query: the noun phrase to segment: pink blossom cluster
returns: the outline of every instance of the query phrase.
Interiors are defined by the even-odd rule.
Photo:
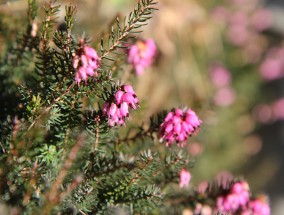
[[[98,75],[97,70],[99,66],[99,58],[96,51],[91,47],[87,46],[84,46],[78,50],[76,55],[74,56],[73,61],[73,66],[76,71],[75,78],[76,84],[77,82],[78,86],[83,79],[85,82],[85,84],[88,77],[89,76],[93,77],[91,76],[97,77]]]
[[[243,181],[239,181],[239,182],[234,183],[228,193],[217,198],[216,209],[218,211],[225,213],[235,213],[236,211],[245,207],[249,200],[249,186],[247,182]]]
[[[259,70],[260,74],[264,79],[268,81],[280,78],[284,76],[284,61],[283,63],[284,55],[284,49],[282,48],[273,48],[269,50],[264,60],[261,64]]]
[[[157,51],[155,43],[153,39],[149,39],[145,40],[138,40],[135,44],[130,47],[128,54],[128,63],[133,65],[137,75],[142,75],[144,72],[145,68],[149,67],[152,64]]]
[[[213,83],[217,90],[217,91],[214,97],[214,103],[219,106],[228,106],[234,102],[236,96],[235,93],[234,89],[230,86],[231,82],[231,75],[230,73],[223,65],[219,64],[213,64],[210,69],[210,76]]]
[[[253,199],[255,200],[250,200],[247,206],[247,208],[242,211],[241,215],[270,215],[270,208],[265,198],[259,197],[261,198]]]
[[[272,24],[272,16],[270,12],[260,6],[259,1],[252,1],[234,0],[230,0],[226,6],[220,6],[216,7],[212,14],[213,18],[221,25],[226,28],[226,33],[228,41],[232,44],[238,47],[242,48],[242,53],[245,59],[250,63],[254,63],[260,59],[265,48],[265,44],[263,42],[263,36],[259,33],[269,28]],[[246,3],[239,3],[244,2]]]
[[[177,142],[178,146],[183,147],[186,145],[186,141],[188,137],[192,135],[200,125],[202,123],[201,122],[195,112],[190,109],[186,109],[182,110],[182,109],[177,108],[167,114],[165,118],[163,123],[160,125],[159,134],[161,141],[166,141],[166,145],[169,146],[173,145],[175,141]]]
[[[179,185],[181,189],[182,188],[186,186],[188,186],[189,182],[190,182],[191,176],[190,172],[185,169],[182,169],[180,172],[180,181]]]
[[[248,202],[244,207],[240,208],[236,211],[235,212],[229,211],[231,212],[226,212],[222,211],[222,213],[246,215],[270,215],[270,208],[267,202],[263,197],[255,199],[248,201]],[[196,215],[210,215],[215,214],[218,212],[213,213],[213,212],[212,208],[208,205],[204,204],[202,204],[198,202],[195,206],[194,210],[190,213]]]
[[[139,103],[138,99],[132,87],[133,86],[127,85],[122,85],[119,90],[115,93],[113,101],[107,102],[104,103],[102,108],[103,114],[103,115],[108,117],[108,122],[109,126],[124,125],[125,123],[125,119],[129,117],[129,109],[135,109],[138,107]]]

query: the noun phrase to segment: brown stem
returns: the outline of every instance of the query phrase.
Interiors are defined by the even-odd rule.
[[[96,122],[96,136],[94,148],[94,152],[97,151],[99,143],[99,124],[100,118],[98,115],[95,120]]]
[[[36,171],[38,167],[37,160],[34,164],[34,166],[32,170],[31,171],[31,175],[28,186],[27,192],[26,192],[22,202],[22,205],[25,206],[29,203],[30,199],[34,189],[36,189],[36,183],[37,179],[39,176],[40,175],[36,174]]]
[[[76,141],[76,142],[70,151],[67,158],[66,158],[64,163],[60,170],[58,175],[56,179],[52,185],[49,191],[46,195],[46,201],[44,206],[43,207],[43,215],[48,215],[54,206],[60,202],[60,200],[59,189],[63,182],[63,181],[68,173],[68,171],[71,167],[77,156],[79,151],[83,145],[84,141],[85,138],[81,135],[79,135]]]

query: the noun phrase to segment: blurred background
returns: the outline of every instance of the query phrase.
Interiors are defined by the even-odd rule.
[[[198,113],[203,123],[198,135],[191,139],[187,149],[196,163],[192,173],[193,177],[193,182],[196,186],[203,181],[213,179],[219,174],[232,174],[247,179],[255,193],[265,192],[270,198],[272,209],[272,214],[279,215],[284,214],[284,49],[283,45],[284,25],[284,2],[280,0],[259,1],[255,0],[217,0],[213,1],[199,0],[159,0],[158,11],[140,36],[143,39],[152,38],[156,41],[159,53],[153,66],[147,70],[139,77],[131,70],[129,77],[134,79],[138,96],[142,102],[141,112],[133,116],[133,120],[144,120],[145,116],[149,116],[165,109],[169,110],[173,107],[190,107]],[[58,1],[61,5],[72,3],[78,4],[78,9],[74,31],[79,39],[83,34],[88,35],[92,38],[92,46],[98,47],[101,35],[113,24],[117,16],[123,18],[134,6],[137,1],[129,0],[76,0],[72,1]],[[13,40],[22,27],[22,21],[27,5],[26,0],[2,1],[0,3],[1,34],[0,39],[1,57],[6,47],[5,41]],[[62,7],[57,27],[60,28],[64,17],[64,7]],[[40,24],[42,14],[42,10],[37,20]],[[129,68],[119,74],[123,77]],[[20,81],[15,76],[15,82]],[[44,4],[45,0],[39,3]]]

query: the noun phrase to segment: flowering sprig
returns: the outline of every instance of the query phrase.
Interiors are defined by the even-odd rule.
[[[249,186],[247,182],[245,181],[240,181],[235,183],[234,183],[229,191],[230,192],[226,194],[218,197],[217,199],[216,208],[217,206],[216,210],[219,211],[226,213],[234,213],[240,208],[244,208],[247,203],[248,203],[249,199]]]
[[[124,125],[125,123],[125,119],[129,117],[129,109],[136,109],[139,105],[139,101],[131,85],[122,85],[115,93],[113,98],[103,104],[102,111],[104,116],[108,117],[108,120],[109,126]]]
[[[96,51],[91,47],[84,45],[77,50],[77,52],[73,59],[73,66],[76,71],[75,78],[76,83],[79,85],[81,81],[82,80],[86,81],[84,82],[86,83],[88,76],[92,76],[97,77],[98,75],[97,70],[99,67],[99,58]]]
[[[183,147],[186,145],[186,141],[188,137],[192,135],[200,125],[202,122],[198,117],[195,112],[190,109],[186,109],[182,110],[182,109],[177,108],[167,114],[165,118],[163,123],[160,125],[159,132],[159,136],[161,141],[166,141],[166,145],[169,146],[173,145],[176,141],[178,146]]]
[[[149,67],[152,64],[157,52],[156,44],[155,43],[153,39],[149,39],[145,40],[139,40],[134,44],[130,47],[128,54],[128,58],[127,60],[129,64],[133,65],[134,68],[137,75],[142,75],[144,72],[145,68]]]

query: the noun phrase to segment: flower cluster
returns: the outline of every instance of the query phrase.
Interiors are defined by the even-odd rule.
[[[225,214],[253,215],[270,215],[270,209],[266,195],[262,195],[256,198],[250,198],[249,184],[245,181],[239,181],[231,183],[234,178],[230,173],[225,171],[226,172],[220,172],[216,177],[215,185],[211,186],[208,181],[204,181],[199,184],[197,190],[198,195],[201,196],[207,197],[211,196],[213,198],[200,202],[197,200],[194,205],[191,209],[189,209],[190,214],[199,215]],[[217,194],[216,190],[217,186],[222,193]],[[228,187],[229,183],[232,184]],[[213,204],[211,203],[216,202]]]
[[[92,48],[88,46],[83,46],[85,47],[80,48],[77,52],[73,59],[73,66],[75,70],[76,68],[75,80],[78,85],[80,84],[81,80],[85,80],[85,84],[88,77],[88,76],[92,76],[97,77],[98,75],[97,70],[99,66],[99,58],[96,51]]]
[[[266,199],[261,196],[262,197],[252,200],[250,200],[246,209],[242,211],[241,215],[270,215],[270,208],[268,204],[267,203]]]
[[[124,85],[119,88],[119,90],[115,93],[113,101],[109,102],[105,102],[102,107],[103,115],[108,117],[108,120],[109,126],[123,125],[125,124],[125,120],[129,115],[129,109],[136,109],[139,104],[138,98],[137,97],[131,85]]]
[[[167,146],[171,146],[176,141],[178,145],[179,146],[184,147],[186,143],[187,138],[193,134],[199,126],[200,126],[201,122],[195,112],[190,109],[184,110],[178,108],[168,113],[164,120],[164,122],[160,125],[159,134],[161,141],[165,139]]]
[[[239,182],[234,183],[229,191],[230,192],[225,195],[219,196],[217,199],[217,204],[216,202],[217,207],[216,210],[225,213],[234,213],[241,208],[244,208],[248,202],[249,200],[249,186],[247,182],[243,181],[239,181]]]
[[[143,74],[144,70],[152,64],[155,56],[156,54],[156,47],[155,43],[153,39],[148,39],[146,40],[138,40],[135,44],[130,47],[128,54],[128,63],[133,65],[137,75],[139,75]]]
[[[181,188],[187,186],[188,186],[189,182],[190,182],[191,176],[190,172],[185,169],[182,169],[180,173],[180,181],[179,185]]]

